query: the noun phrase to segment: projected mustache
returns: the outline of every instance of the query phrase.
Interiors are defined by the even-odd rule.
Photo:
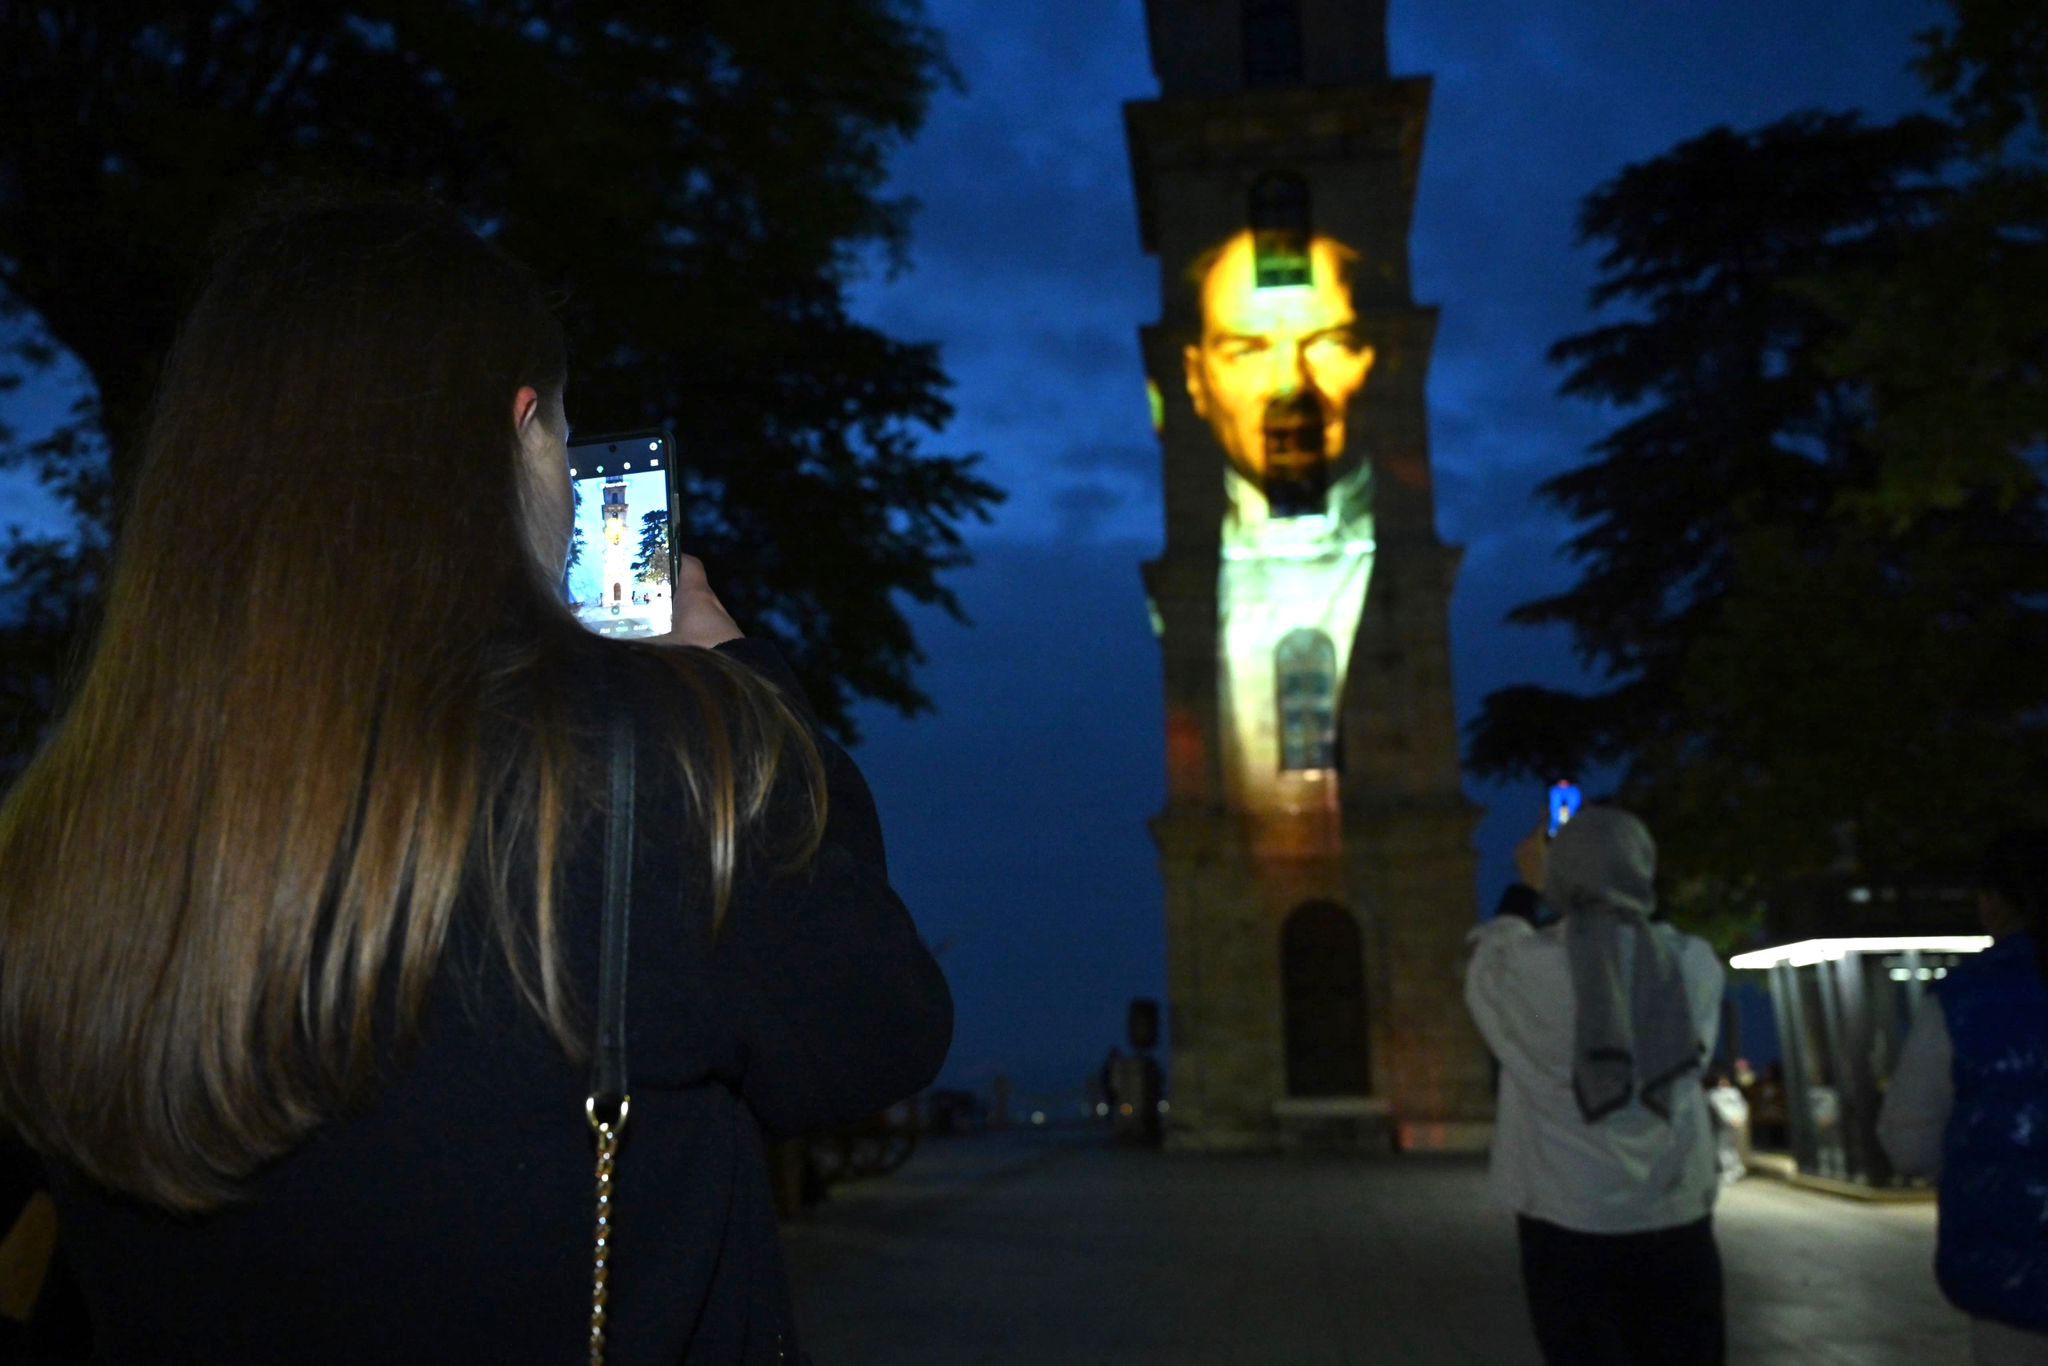
[[[1320,398],[1308,390],[1269,400],[1262,419],[1264,485],[1271,516],[1284,518],[1321,514],[1327,509],[1328,469],[1325,457],[1327,418]]]

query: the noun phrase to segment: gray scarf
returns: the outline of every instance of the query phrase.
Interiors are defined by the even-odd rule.
[[[1623,1108],[1634,1096],[1660,1118],[1669,1119],[1672,1082],[1700,1064],[1702,1054],[1677,957],[1653,931],[1655,844],[1641,820],[1617,808],[1593,806],[1577,814],[1559,833],[1548,849],[1544,896],[1561,915],[1575,997],[1573,1087],[1583,1118],[1591,1124]],[[1632,942],[1632,969],[1624,978],[1624,941]]]

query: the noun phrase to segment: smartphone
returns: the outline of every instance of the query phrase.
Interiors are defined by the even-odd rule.
[[[1559,780],[1551,785],[1548,791],[1547,809],[1548,813],[1547,832],[1548,837],[1554,838],[1565,824],[1580,810],[1583,798],[1580,788],[1569,780]]]
[[[664,636],[672,629],[671,587],[674,581],[672,439],[667,430],[655,429],[571,440],[568,446],[574,519],[562,584],[565,599],[581,623],[596,634],[619,639]]]

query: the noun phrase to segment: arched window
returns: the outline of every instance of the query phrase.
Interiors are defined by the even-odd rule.
[[[1342,907],[1324,900],[1303,904],[1290,914],[1281,930],[1282,989],[1287,1093],[1291,1096],[1359,1096],[1371,1094],[1370,1065],[1362,936],[1356,919]]]
[[[1306,179],[1291,173],[1271,173],[1258,178],[1250,192],[1247,217],[1253,236],[1256,286],[1261,289],[1310,285],[1311,198]]]
[[[1287,634],[1276,646],[1274,664],[1280,739],[1280,767],[1283,772],[1328,771],[1337,769],[1335,652],[1329,637],[1317,629],[1300,629]]]
[[[1302,78],[1302,35],[1298,0],[1243,0],[1243,67],[1245,83],[1249,88],[1299,83]]]

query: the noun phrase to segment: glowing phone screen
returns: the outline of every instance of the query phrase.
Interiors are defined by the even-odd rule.
[[[671,480],[669,455],[671,443],[665,433],[653,432],[575,442],[569,447],[574,510],[573,527],[563,582],[565,598],[580,621],[596,634],[618,638],[642,638],[668,634],[672,626]]]
[[[1582,803],[1582,793],[1578,786],[1568,781],[1559,781],[1550,787],[1548,795],[1548,834],[1553,837],[1580,810]]]

